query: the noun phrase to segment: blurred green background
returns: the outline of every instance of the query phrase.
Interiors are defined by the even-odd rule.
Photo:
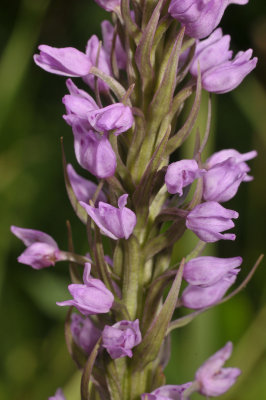
[[[23,245],[9,233],[10,224],[41,230],[51,234],[62,248],[67,248],[66,219],[71,220],[76,250],[82,252],[86,251],[85,233],[84,228],[73,213],[65,192],[61,164],[59,139],[63,134],[68,161],[76,165],[73,153],[72,133],[61,117],[65,110],[60,100],[66,91],[64,78],[46,73],[35,66],[31,58],[40,43],[58,47],[71,46],[83,50],[87,40],[93,33],[100,34],[100,21],[109,16],[90,0],[11,0],[1,0],[0,47],[1,52],[0,67],[0,237],[0,308],[1,312],[0,349],[0,400],[45,400],[60,386],[64,388],[67,400],[79,400],[78,376],[74,365],[67,353],[64,341],[63,325],[66,310],[56,307],[55,302],[68,298],[67,290],[68,276],[66,264],[61,263],[53,270],[34,271],[30,268],[17,263],[16,258],[23,249]],[[266,158],[266,12],[264,0],[257,0],[244,7],[230,6],[223,20],[224,32],[232,35],[232,46],[236,51],[252,47],[259,58],[257,70],[233,93],[217,96],[213,100],[212,149],[231,148],[244,152],[257,148],[259,157],[250,163],[255,180],[248,184],[242,184],[236,198],[227,203],[227,207],[240,211],[240,218],[236,225],[237,240],[233,243],[224,243],[211,247],[211,251],[225,257],[241,255],[244,261],[240,279],[244,278],[259,255],[265,251],[266,227],[265,214],[266,197],[265,182]],[[177,384],[193,379],[195,370],[204,360],[230,340],[235,343],[235,350],[229,365],[240,367],[244,371],[238,383],[223,399],[249,400],[266,398],[266,317],[265,262],[263,262],[252,281],[245,290],[231,301],[203,314],[191,324],[173,335],[172,357],[166,371],[168,383]],[[190,237],[185,236],[182,245],[184,250],[191,248]],[[188,143],[183,152],[191,157],[191,149]],[[198,124],[205,122],[203,117]]]

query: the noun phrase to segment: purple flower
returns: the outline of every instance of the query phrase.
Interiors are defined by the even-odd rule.
[[[104,20],[101,24],[102,35],[103,39],[103,46],[111,61],[111,59],[114,33],[114,28],[112,24],[108,20]],[[115,54],[118,68],[120,69],[124,69],[126,68],[127,58],[125,51],[122,46],[119,36],[117,34],[116,38],[115,47]]]
[[[91,266],[88,262],[85,265],[83,277],[84,284],[69,284],[68,289],[74,300],[69,300],[55,303],[60,306],[72,306],[76,307],[78,311],[82,314],[86,316],[94,314],[105,313],[109,312],[112,306],[114,299],[113,295],[99,279],[95,279],[90,277],[90,270]]]
[[[247,165],[245,161],[250,160],[256,157],[257,156],[257,152],[255,151],[251,151],[246,153],[240,154],[237,150],[231,149],[226,149],[215,153],[210,157],[206,160],[205,166],[208,170],[221,163],[222,163],[230,158],[234,158],[236,163],[238,164],[242,172],[249,172],[250,170],[249,166]],[[252,177],[247,175],[244,180],[249,181],[253,179]]]
[[[72,335],[75,342],[79,347],[83,349],[86,354],[90,354],[101,335],[101,331],[97,328],[95,326],[92,321],[88,318],[83,318],[79,315],[74,312],[71,316],[71,327],[70,325]]]
[[[139,329],[139,320],[137,319],[134,321],[130,321],[124,320],[120,321],[112,326],[105,326],[102,335],[103,345],[113,359],[121,358],[125,356],[132,357],[132,348],[138,345],[142,341],[141,333]]]
[[[97,131],[102,132],[107,132],[112,131],[116,136],[128,130],[132,126],[134,121],[131,108],[121,103],[117,103],[100,109],[99,108],[92,97],[84,91],[77,88],[71,80],[67,80],[67,84],[70,94],[63,97],[63,103],[65,104],[67,115],[63,116],[67,123],[73,127],[77,122],[77,121],[85,127],[89,128],[93,128]]]
[[[178,193],[181,197],[183,193],[183,187],[185,187],[192,183],[196,179],[204,174],[205,170],[199,169],[197,162],[194,160],[185,159],[185,160],[178,161],[173,163],[168,166],[167,171],[165,177],[165,182],[169,193],[174,194]]]
[[[213,285],[229,272],[240,266],[242,263],[242,257],[226,258],[220,258],[208,256],[201,256],[193,259],[187,262],[184,267],[183,277],[186,281],[192,285],[199,285],[203,287]]]
[[[227,209],[222,206],[218,203],[214,201],[210,201],[198,205],[187,215],[186,224],[187,228],[193,231],[199,238],[205,242],[215,242],[221,239],[226,240],[235,240],[235,235],[229,233],[223,234],[219,233],[225,230],[231,229],[234,225],[232,218],[238,218],[239,214],[235,211]]]
[[[74,147],[77,160],[82,167],[94,175],[99,178],[106,178],[114,175],[116,167],[116,156],[108,139],[106,134],[102,135],[90,129],[85,125],[76,119],[73,123],[72,127],[74,136]]]
[[[56,392],[54,396],[48,398],[48,400],[66,400],[61,389],[59,388]]]
[[[126,131],[132,127],[134,121],[132,113],[131,108],[121,103],[116,103],[101,109],[93,110],[88,113],[88,118],[89,122],[93,128],[100,132],[107,132],[112,131],[117,136],[122,133]]]
[[[66,259],[60,251],[57,244],[52,237],[47,234],[40,231],[11,226],[11,232],[21,240],[27,247],[25,251],[18,257],[18,262],[29,265],[33,268],[38,270],[55,264],[56,261],[60,261]]]
[[[67,164],[67,171],[70,182],[73,190],[78,201],[83,201],[87,203],[92,199],[97,189],[97,185],[94,183],[88,180],[77,174],[71,164]],[[96,201],[96,205],[97,205],[99,201],[106,201],[106,197],[102,190],[101,189],[98,196]]]
[[[111,76],[112,74],[109,55],[104,48],[100,46],[100,42],[97,36],[93,35],[87,43],[86,50],[86,54],[91,65],[95,66],[107,75]],[[95,85],[95,80],[94,75],[90,74],[82,78],[94,91]],[[100,79],[98,80],[99,90],[103,92],[110,90],[109,89],[108,85]]]
[[[66,108],[67,115],[64,115],[63,117],[69,125],[73,126],[77,120],[84,124],[86,126],[91,127],[88,123],[88,113],[93,110],[98,109],[98,107],[94,100],[88,93],[83,90],[81,90],[75,85],[71,79],[69,79],[65,82],[70,93],[69,95],[65,95],[62,100]]]
[[[233,60],[232,57],[233,53],[229,50],[230,40],[231,39],[229,35],[223,36],[221,28],[219,28],[214,31],[210,37],[202,41],[197,44],[194,59],[190,69],[191,74],[196,77],[198,73],[198,61],[200,64],[202,79],[202,85],[205,90],[220,94],[228,92],[236,88],[242,81],[255,67],[257,63],[257,57],[252,58],[252,50],[250,49],[244,52],[238,52]]]
[[[71,47],[61,48],[55,48],[50,46],[44,45],[39,45],[40,54],[34,55],[34,59],[35,63],[43,69],[49,72],[56,74],[65,76],[78,77],[82,77],[88,74],[92,64],[88,57],[83,53],[76,49]]]
[[[120,0],[95,0],[96,3],[101,7],[107,11],[111,12],[117,10],[115,9],[120,9]]]
[[[200,286],[188,285],[182,294],[181,301],[183,305],[188,308],[195,309],[202,309],[213,305],[220,301],[229,288],[233,285],[236,279],[239,269],[233,269],[232,271],[228,272],[219,280],[215,283],[209,286]]]
[[[145,393],[141,395],[141,400],[184,400],[183,393],[185,390],[191,386],[192,382],[190,382],[180,385],[168,385],[162,386],[150,393]]]
[[[227,201],[234,197],[237,192],[238,188],[240,184],[246,177],[246,173],[241,171],[241,169],[237,163],[235,162],[234,158],[229,158],[229,159],[215,166],[208,171],[204,177],[204,187],[203,194],[204,200],[208,201],[212,201],[223,202]]]
[[[226,8],[230,4],[238,4],[242,5],[247,3],[248,0],[177,0],[171,0],[170,5],[168,10],[172,17],[178,20],[186,28],[185,33],[189,36],[200,39],[209,35],[219,24]]]
[[[100,229],[101,229],[102,233],[113,239],[117,240],[121,238],[128,239],[132,233],[136,224],[136,214],[125,206],[127,202],[128,194],[124,194],[118,198],[118,208],[115,207],[107,203],[99,202],[98,208],[95,208],[83,202],[80,202],[81,206],[86,210],[89,215]]]
[[[237,378],[242,372],[237,368],[222,368],[226,360],[230,358],[232,351],[232,347],[233,347],[231,342],[227,342],[225,346],[208,359],[196,372],[196,379],[200,386],[200,390],[199,391],[202,395],[214,397],[219,396],[226,392],[235,382]]]
[[[253,178],[247,174],[250,170],[249,166],[244,162],[257,156],[257,151],[252,151],[243,155],[233,149],[223,150],[214,154],[207,160],[206,165],[207,172],[204,176],[203,180],[204,184],[203,196],[206,201],[210,201],[212,200],[220,202],[228,201],[235,196],[239,186],[242,181],[251,181]]]

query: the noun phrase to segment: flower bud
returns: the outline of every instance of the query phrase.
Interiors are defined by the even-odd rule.
[[[88,113],[88,118],[89,122],[94,129],[100,132],[107,132],[112,131],[117,136],[122,133],[126,131],[132,127],[134,121],[132,113],[131,108],[121,103],[117,103],[97,110],[93,110]]]
[[[101,331],[97,328],[95,326],[92,321],[88,318],[83,318],[79,315],[74,312],[71,316],[71,324],[70,326],[72,335],[75,342],[81,349],[83,349],[86,354],[90,354],[101,335]]]
[[[169,12],[171,16],[179,21],[186,28],[185,33],[189,36],[200,39],[207,36],[219,25],[225,10],[229,4],[246,4],[248,0],[185,0],[182,1],[178,0],[171,0],[169,8]]]
[[[114,299],[113,295],[99,279],[90,278],[89,274],[90,270],[90,264],[86,263],[85,265],[83,277],[84,284],[69,284],[68,289],[74,300],[69,300],[55,303],[60,306],[72,306],[76,307],[78,311],[82,314],[86,316],[95,314],[106,313],[111,309]]]
[[[198,62],[200,63],[200,67],[202,79],[202,85],[205,90],[220,94],[228,92],[236,88],[242,81],[255,67],[257,63],[257,58],[252,58],[252,50],[250,49],[245,52],[240,52],[232,59],[233,52],[229,50],[230,39],[231,39],[229,35],[223,36],[221,28],[219,28],[214,31],[210,37],[202,41],[197,44],[194,58],[190,70],[191,74],[196,77],[198,74]]]
[[[17,258],[19,262],[30,266],[35,269],[40,269],[54,265],[56,261],[64,260],[65,258],[61,253],[59,249],[57,244],[52,237],[47,234],[37,230],[26,229],[14,226],[11,226],[11,232],[21,240],[27,247],[25,251]]]
[[[98,208],[95,208],[83,202],[80,202],[81,206],[86,210],[89,215],[100,229],[101,229],[102,233],[113,239],[117,240],[121,238],[128,239],[132,233],[136,224],[136,214],[125,206],[127,202],[128,194],[124,194],[118,198],[118,208],[115,207],[107,203],[99,202]]]
[[[227,391],[235,382],[237,378],[242,372],[237,368],[222,368],[226,360],[230,358],[232,351],[232,343],[228,341],[225,346],[208,359],[197,371],[195,377],[200,386],[200,393],[205,396],[216,397],[221,395]]]
[[[170,164],[167,169],[165,177],[165,182],[169,193],[174,194],[178,193],[181,197],[183,193],[183,187],[185,187],[192,183],[196,179],[201,176],[204,172],[204,170],[199,169],[197,162],[194,160],[182,160]]]
[[[188,285],[186,289],[183,291],[181,299],[183,306],[193,309],[202,309],[213,305],[220,301],[229,288],[233,285],[236,279],[239,269],[234,269],[223,276],[220,280],[213,284],[209,286],[200,286]]]
[[[113,359],[121,358],[125,356],[132,357],[132,348],[138,345],[142,341],[141,333],[139,329],[139,320],[137,319],[134,321],[130,321],[124,320],[120,321],[112,326],[105,326],[102,335],[103,345]]]
[[[92,64],[88,57],[83,53],[76,49],[71,47],[61,48],[55,48],[50,46],[44,45],[39,45],[40,54],[34,55],[34,60],[37,65],[48,72],[56,74],[65,76],[78,77],[83,77],[88,74]]]
[[[192,382],[190,382],[180,385],[168,385],[162,386],[150,393],[145,393],[141,395],[141,400],[185,400],[182,394],[185,390],[191,386]]]
[[[213,201],[209,201],[198,205],[187,215],[186,224],[187,228],[193,231],[202,241],[207,242],[215,242],[221,239],[224,240],[235,240],[235,235],[229,233],[223,234],[219,233],[225,230],[231,229],[234,225],[232,218],[238,218],[239,214],[235,211],[227,209],[222,206],[218,203]]]

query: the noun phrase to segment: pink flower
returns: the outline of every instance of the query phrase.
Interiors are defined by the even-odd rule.
[[[199,391],[202,395],[214,397],[219,396],[226,392],[235,382],[237,378],[242,372],[237,368],[222,368],[226,360],[230,358],[232,351],[233,346],[231,342],[227,342],[225,346],[208,359],[196,372],[196,379],[200,386],[200,390]]]
[[[99,202],[98,208],[95,208],[83,202],[80,202],[81,206],[86,210],[88,214],[105,235],[113,239],[117,240],[123,238],[128,239],[132,233],[136,224],[136,217],[135,213],[125,206],[127,202],[128,194],[124,194],[118,198],[118,208],[115,207],[107,203]]]
[[[25,251],[18,257],[18,262],[29,265],[35,269],[41,269],[55,264],[55,262],[60,261],[65,259],[64,255],[60,251],[57,244],[51,236],[43,232],[36,230],[27,229],[14,226],[11,226],[11,232],[16,236],[23,241],[23,242],[27,247]]]

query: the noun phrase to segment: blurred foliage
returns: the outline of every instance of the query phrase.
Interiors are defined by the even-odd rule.
[[[73,153],[72,133],[61,117],[65,110],[60,100],[66,92],[64,78],[51,75],[37,68],[31,60],[39,42],[58,47],[71,46],[83,50],[87,40],[93,33],[100,34],[100,21],[108,16],[90,0],[12,0],[1,0],[0,46],[1,50],[0,71],[0,133],[1,137],[0,158],[0,236],[0,294],[1,298],[0,365],[0,400],[45,400],[60,386],[64,387],[67,399],[79,400],[79,374],[67,353],[64,341],[63,324],[66,310],[56,307],[55,302],[68,298],[67,289],[68,275],[67,266],[62,263],[55,268],[37,272],[17,263],[16,258],[23,248],[22,244],[9,233],[10,224],[42,230],[52,235],[63,249],[67,246],[65,220],[71,221],[76,249],[83,254],[87,250],[85,230],[72,211],[65,193],[61,163],[59,139],[63,135],[68,160],[77,166]],[[257,70],[233,93],[215,97],[211,147],[216,150],[231,147],[243,152],[258,148],[259,157],[251,162],[252,172],[256,179],[252,183],[242,185],[236,198],[231,200],[227,207],[240,211],[240,218],[236,226],[237,239],[235,243],[223,243],[216,247],[209,246],[209,251],[225,257],[241,255],[244,259],[240,280],[246,275],[260,253],[264,252],[266,235],[265,212],[266,197],[265,184],[266,161],[264,154],[266,146],[266,12],[264,0],[257,0],[244,7],[230,6],[223,20],[224,32],[232,34],[232,45],[235,50],[252,47],[260,58]],[[203,314],[190,324],[172,336],[172,357],[166,371],[168,383],[176,384],[191,380],[197,367],[228,340],[233,340],[235,348],[230,364],[241,368],[243,373],[237,385],[223,399],[244,400],[264,398],[266,391],[266,361],[265,357],[266,299],[264,262],[245,291],[229,302]],[[191,246],[191,236],[184,236],[183,251]],[[188,154],[192,152],[188,144],[184,151]],[[199,126],[204,125],[204,121],[199,121]]]

